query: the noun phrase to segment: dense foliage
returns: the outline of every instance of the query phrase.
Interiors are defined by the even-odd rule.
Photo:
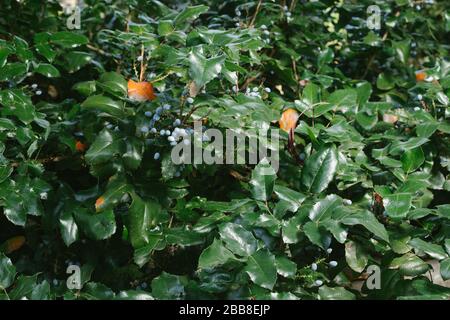
[[[81,28],[69,30],[67,21],[73,13],[64,12],[58,1],[2,0],[0,18],[0,299],[375,299],[450,299],[450,289],[429,279],[450,279],[450,164],[449,123],[450,67],[449,57],[450,5],[448,1],[387,0],[383,1],[299,1],[207,1],[85,0],[81,12]],[[300,114],[295,132],[295,146],[288,147],[288,134],[280,130],[280,170],[267,175],[268,163],[224,165],[192,164],[176,165],[170,160],[172,131],[189,133],[194,120],[202,120],[204,128],[233,129],[277,128],[282,112],[289,107]],[[128,98],[128,79],[152,82],[157,99],[140,102]],[[67,289],[68,265],[80,265],[82,289]],[[354,285],[366,279],[375,265],[382,271],[378,290]],[[381,30],[368,28],[369,5],[379,5]],[[202,136],[204,149],[210,144],[210,136]],[[432,273],[431,263],[441,269]]]

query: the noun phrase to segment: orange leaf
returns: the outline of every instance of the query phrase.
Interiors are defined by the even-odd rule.
[[[8,239],[5,243],[5,253],[8,254],[20,249],[25,243],[26,240],[24,236],[15,236],[15,237]]]
[[[105,201],[103,197],[102,196],[100,197],[96,200],[95,205],[96,211],[98,211],[100,207],[104,204],[104,200]]]
[[[75,148],[78,152],[84,152],[86,149],[86,145],[80,141],[76,141]]]
[[[152,100],[156,99],[156,94],[155,96],[153,86],[151,83],[143,81],[144,82],[136,82],[130,79],[128,82],[128,97],[133,100],[141,102]]]
[[[417,71],[415,74],[416,80],[417,82],[424,81],[426,77],[426,76],[425,72],[421,71]]]
[[[279,121],[280,128],[284,131],[289,133],[290,129],[295,129],[297,125],[297,121],[299,117],[299,116],[298,112],[294,109],[288,109],[283,112],[280,120]]]

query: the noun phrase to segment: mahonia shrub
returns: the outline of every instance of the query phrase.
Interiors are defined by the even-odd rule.
[[[62,1],[2,0],[0,20],[0,299],[450,299],[450,250],[450,123],[449,2],[400,0],[375,1],[325,0],[240,1],[195,0],[189,1],[104,0]],[[278,129],[280,117],[291,132],[279,131],[279,171],[270,170],[265,159],[257,164],[175,164],[170,156],[174,144],[189,143],[196,120],[204,126],[200,142],[205,151],[212,142],[206,129],[237,130]],[[67,280],[78,274],[75,287]]]

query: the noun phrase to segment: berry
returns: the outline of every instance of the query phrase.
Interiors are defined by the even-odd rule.
[[[174,126],[179,126],[181,124],[181,120],[180,119],[176,119],[174,122]]]
[[[311,270],[316,271],[318,267],[316,263],[312,263],[311,266]]]
[[[34,84],[31,85],[32,90],[33,89],[35,89],[39,86],[38,85],[34,83]]]
[[[157,129],[156,128],[153,128],[150,130],[152,134],[153,132],[154,134],[157,133]]]
[[[165,133],[168,137],[169,136],[171,135],[171,131],[170,130],[166,130]]]
[[[40,194],[40,199],[43,200],[47,200],[48,195],[47,192],[43,192],[41,193]]]
[[[156,113],[153,117],[153,120],[156,121],[160,120],[160,116],[157,114]]]
[[[331,254],[333,250],[332,248],[329,248],[325,251],[329,254]]]
[[[338,265],[337,261],[330,261],[329,264],[329,266],[333,268],[337,266]]]
[[[158,160],[160,157],[160,155],[157,151],[154,155],[154,160]]]
[[[195,100],[191,97],[188,97],[186,100],[187,103],[192,104],[194,101]]]
[[[323,283],[323,281],[321,280],[316,280],[315,283],[316,286],[321,286]]]
[[[170,136],[167,138],[169,142],[171,142],[175,141],[175,138],[172,136]]]
[[[167,111],[171,109],[171,105],[167,104],[166,103],[163,107],[163,109]]]
[[[38,96],[42,94],[42,92],[43,91],[40,90],[36,91],[36,95],[38,95]]]
[[[272,92],[271,91],[271,89],[267,87],[263,89],[265,90],[264,91],[268,93]]]
[[[144,126],[142,127],[141,127],[140,131],[143,133],[148,133],[149,129],[148,127]]]
[[[352,203],[353,202],[349,199],[344,199],[343,201],[344,205],[351,205]]]
[[[146,111],[145,114],[146,117],[152,117],[152,112],[148,111]]]
[[[142,60],[143,62],[143,56],[139,56],[137,59],[137,61],[141,62]]]

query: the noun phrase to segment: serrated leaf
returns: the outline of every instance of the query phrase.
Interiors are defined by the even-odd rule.
[[[195,83],[198,88],[202,87],[212,80],[218,76],[222,69],[223,64],[225,60],[225,56],[219,56],[208,59],[204,57],[201,53],[197,51],[193,51],[189,56],[189,61],[190,65],[189,74],[192,79]]]
[[[219,232],[221,239],[230,250],[234,253],[241,256],[248,256],[252,254],[256,251],[257,247],[257,242],[252,233],[248,231],[241,226],[237,224],[231,223],[226,223],[219,226]]]
[[[201,254],[199,258],[198,267],[199,269],[208,268],[214,268],[225,264],[228,262],[236,259],[232,252],[226,248],[220,240],[215,239],[211,245],[204,250]]]

